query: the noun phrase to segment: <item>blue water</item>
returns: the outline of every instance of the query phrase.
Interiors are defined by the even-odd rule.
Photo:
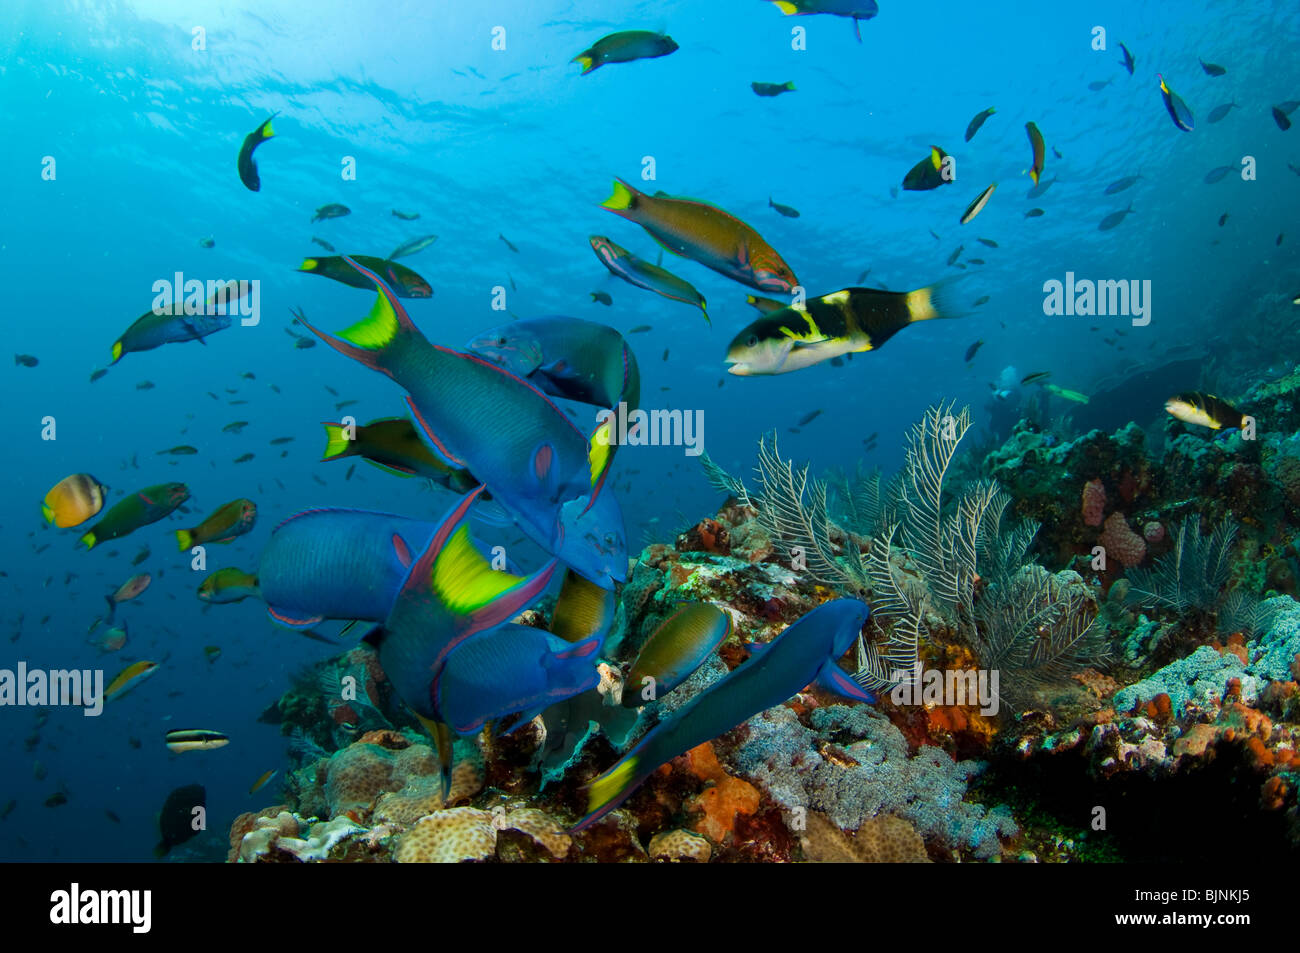
[[[245,794],[257,775],[284,762],[285,739],[256,718],[325,647],[272,627],[254,601],[205,609],[193,596],[199,580],[172,535],[235,496],[257,500],[258,528],[227,547],[209,546],[210,566],[254,567],[271,528],[306,506],[360,506],[436,518],[451,497],[363,465],[345,482],[347,462],[319,463],[324,422],[342,399],[361,422],[403,410],[395,385],[324,347],[298,350],[285,332],[292,306],[334,331],[365,314],[371,295],[294,271],[316,234],[345,252],[381,255],[404,239],[434,231],[439,242],[405,262],[432,283],[436,296],[407,306],[431,340],[453,346],[510,317],[490,307],[498,285],[517,316],[564,314],[653,331],[629,336],[642,366],[642,406],[703,410],[707,451],[732,471],[747,472],[759,434],[776,427],[785,453],[819,466],[898,465],[904,429],[937,398],[984,408],[1001,369],[1051,370],[1058,385],[1087,392],[1126,364],[1155,364],[1170,347],[1258,348],[1233,329],[1267,300],[1295,294],[1300,224],[1300,132],[1278,130],[1268,106],[1300,97],[1295,5],[1263,2],[1039,4],[882,2],[857,43],[847,19],[785,16],[758,0],[681,2],[83,3],[9,1],[0,10],[0,178],[5,184],[0,240],[8,349],[40,358],[35,369],[4,363],[3,560],[0,667],[103,667],[107,679],[138,657],[163,662],[163,669],[96,718],[54,708],[31,752],[32,709],[0,708],[0,800],[18,805],[0,827],[0,859],[146,859],[158,836],[153,816],[172,787],[198,781],[208,786],[210,856],[220,856],[234,815],[273,801],[273,790]],[[815,295],[849,286],[870,266],[866,284],[900,291],[958,277],[963,299],[991,298],[962,319],[908,327],[879,352],[782,376],[736,379],[721,363],[729,339],[754,318],[745,287],[670,254],[664,263],[706,295],[711,318],[609,277],[586,243],[600,233],[653,262],[657,246],[640,228],[601,209],[613,177],[716,203],[759,229]],[[261,281],[261,324],[127,357],[93,385],[116,337],[152,303],[152,283],[180,271],[188,277]],[[88,552],[73,548],[80,531],[44,529],[38,503],[57,479],[80,470],[123,492],[175,479],[191,486],[190,511]],[[614,474],[634,551],[711,513],[719,501],[695,459],[672,447],[623,451]],[[1042,284],[1071,272],[1090,278],[1150,279],[1153,321],[1044,316]],[[666,58],[603,68],[583,78],[570,59],[607,32],[636,28],[668,31],[681,48]],[[142,569],[156,576],[146,595],[118,610],[131,629],[124,651],[101,658],[84,636],[109,590]],[[890,192],[935,143],[957,158],[957,182],[930,193]],[[274,111],[277,136],[257,150],[263,190],[249,193],[234,173],[242,137]],[[234,740],[220,751],[172,756],[160,739],[174,727],[218,728]],[[1027,120],[1046,136],[1048,192],[1029,200]],[[1195,112],[1196,131],[1179,132],[1160,101],[1158,71]],[[1203,184],[1206,171],[1255,157],[1259,178]],[[957,225],[965,205],[994,180],[999,190],[973,224]],[[790,80],[798,92],[760,100],[748,84]],[[989,105],[998,110],[970,144],[961,141],[968,120]],[[1101,344],[1092,324],[1126,330],[1125,352]],[[344,202],[351,216],[309,225],[315,207]],[[961,271],[945,264],[957,245],[988,264]],[[1255,355],[1261,368],[1287,357],[1285,337]],[[1108,233],[1097,222],[1132,201],[1135,213]],[[1107,197],[1104,186],[1131,173],[1144,176],[1131,190]],[[1118,65],[1120,40],[1138,57],[1134,77]],[[1204,120],[1216,104],[1240,103],[1217,125]],[[768,196],[803,213],[787,220],[767,207]],[[181,442],[199,447],[194,457],[156,455]],[[1094,25],[1107,28],[1107,51],[1090,49]],[[1206,76],[1197,57],[1227,66],[1225,77]],[[57,440],[39,439],[44,416],[56,418]],[[806,50],[791,50],[792,27],[806,29]],[[787,430],[817,408],[824,413],[797,434]],[[877,430],[880,447],[863,457],[862,438]],[[206,50],[191,49],[193,27],[206,30]],[[220,431],[233,419],[251,422],[239,436]],[[390,208],[421,212],[415,223],[393,218]],[[976,338],[986,342],[970,365],[962,357]],[[590,301],[597,289],[613,295],[613,309]],[[645,156],[654,157],[655,181],[641,180]],[[147,543],[153,554],[137,569],[129,561]],[[495,26],[505,27],[505,50],[492,49]],[[355,158],[355,181],[342,178],[345,156]],[[42,179],[44,156],[55,159],[54,180]],[[210,643],[223,649],[214,665],[201,652]],[[41,806],[58,789],[67,805]]]

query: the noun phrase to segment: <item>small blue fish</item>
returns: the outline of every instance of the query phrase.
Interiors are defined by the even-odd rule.
[[[767,645],[753,645],[754,656],[659,723],[627,755],[589,785],[589,812],[572,830],[581,831],[617,807],[662,764],[748,720],[753,715],[780,704],[811,683],[852,700],[873,704],[876,699],[838,666],[837,661],[853,646],[871,611],[866,604],[855,599],[843,598],[822,604],[792,624]]]

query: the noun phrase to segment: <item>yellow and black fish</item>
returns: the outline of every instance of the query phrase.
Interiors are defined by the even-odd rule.
[[[245,137],[238,156],[237,165],[240,181],[250,190],[256,192],[260,190],[260,178],[257,165],[253,158],[253,152],[263,142],[274,136],[274,132],[271,125],[272,119],[279,113],[275,113]]]
[[[790,307],[765,314],[741,331],[730,343],[726,358],[731,375],[746,376],[786,373],[855,352],[875,350],[905,326],[921,321],[959,316],[949,301],[948,285],[940,284],[903,293],[856,287],[809,299],[800,307]]]
[[[907,173],[902,184],[903,190],[921,191],[934,189],[948,183],[952,180],[944,176],[944,162],[949,156],[940,147],[931,145],[929,156],[918,163]]]
[[[678,44],[667,35],[648,31],[622,31],[605,36],[570,61],[582,65],[582,76],[592,72],[608,63],[623,63],[645,58],[656,58],[668,55],[678,49]]]
[[[1217,430],[1239,428],[1243,426],[1245,415],[1229,403],[1214,395],[1200,392],[1184,392],[1167,399],[1165,406],[1166,411],[1180,421]]]
[[[204,729],[170,730],[165,737],[167,747],[172,751],[177,753],[199,750],[208,750],[222,747],[229,743],[229,738],[220,732]]]

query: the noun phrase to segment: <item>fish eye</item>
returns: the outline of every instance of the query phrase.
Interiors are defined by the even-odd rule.
[[[757,335],[750,334],[746,341],[746,346],[751,348],[757,346],[759,342]]]
[[[506,339],[507,338],[501,337],[496,340],[496,345],[499,347],[503,347],[507,344]]]

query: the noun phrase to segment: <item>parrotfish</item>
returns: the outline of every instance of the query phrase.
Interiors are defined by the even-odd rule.
[[[976,115],[969,123],[965,133],[965,141],[969,142],[987,120],[991,116],[996,112],[995,108],[991,107]]]
[[[376,274],[357,262],[355,266],[379,285],[380,292],[369,315],[335,337],[319,331],[299,312],[297,320],[336,350],[392,378],[409,393],[408,404],[435,452],[450,466],[467,467],[509,511],[522,530],[547,551],[555,554],[565,544],[560,509],[565,503],[584,497],[588,509],[602,486],[613,454],[607,437],[585,437],[545,394],[529,383],[479,357],[431,344],[418,330],[392,290]],[[598,426],[607,435],[611,423],[607,421]]]
[[[870,613],[866,603],[843,597],[821,605],[793,623],[768,644],[754,647],[754,656],[660,722],[614,766],[590,783],[588,813],[573,830],[582,830],[618,806],[661,765],[687,751],[722,734],[760,712],[780,704],[811,683],[852,700],[873,704],[876,698],[839,667],[837,661],[853,646]]]
[[[257,165],[253,157],[254,150],[264,142],[275,135],[270,122],[279,113],[273,113],[271,116],[245,137],[238,155],[237,168],[241,182],[250,190],[256,192],[260,190],[260,178]]]
[[[729,373],[740,376],[787,373],[854,352],[876,350],[901,329],[915,322],[956,316],[950,286],[942,283],[908,292],[894,292],[856,287],[809,299],[800,307],[790,307],[763,315],[740,332],[729,345],[726,357]]]
[[[375,282],[367,275],[372,272],[378,274],[391,286],[398,297],[409,298],[427,298],[433,296],[432,288],[425,279],[407,267],[385,259],[359,255],[353,256],[307,257],[297,270],[305,273],[323,276],[355,288],[366,290],[377,290]],[[348,264],[349,259],[364,267],[364,272]]]
[[[603,642],[613,624],[617,608],[616,592],[598,586],[570,570],[566,570],[561,588],[551,618],[550,633],[570,643],[576,643],[598,635]]]
[[[680,256],[692,259],[728,277],[762,291],[788,293],[799,283],[792,270],[781,257],[753,228],[731,214],[706,203],[658,194],[651,196],[639,192],[620,179],[614,179],[613,195],[601,206],[640,225],[666,249]]]
[[[905,176],[902,184],[903,190],[918,191],[932,190],[948,183],[952,180],[944,175],[945,160],[950,157],[940,147],[932,145],[928,156],[913,166]]]
[[[322,460],[327,461],[359,456],[375,466],[404,477],[421,476],[458,493],[464,493],[479,484],[466,469],[448,465],[438,458],[421,438],[418,430],[408,417],[378,418],[365,425],[352,426],[324,421],[327,438],[327,445]]]
[[[584,76],[608,63],[624,63],[646,58],[656,58],[668,55],[677,50],[679,46],[668,35],[647,31],[624,31],[606,35],[569,62],[580,63]]]
[[[1045,144],[1041,133],[1034,122],[1028,122],[1025,127],[1031,145],[1032,155],[1032,164],[1030,170],[1030,176],[1034,183],[1038,184],[1044,167],[1045,157]]]
[[[486,359],[534,385],[547,394],[606,408],[613,408],[623,401],[631,411],[639,406],[640,380],[638,365],[627,342],[616,329],[600,323],[560,316],[515,321],[486,331],[467,342],[466,350]]]
[[[1178,95],[1171,90],[1163,79],[1162,75],[1158,74],[1159,86],[1167,110],[1176,126],[1183,131],[1192,131],[1194,127],[1194,118],[1192,112]]]
[[[707,322],[711,323],[707,314],[705,298],[691,284],[663,268],[640,259],[606,237],[594,235],[589,238],[592,248],[611,273],[635,286],[654,292],[672,300],[680,301],[700,308]]]
[[[257,577],[234,567],[228,567],[216,571],[203,580],[197,591],[197,596],[201,601],[218,604],[234,603],[250,597],[261,597]]]
[[[178,550],[189,550],[192,546],[213,542],[227,543],[251,530],[255,525],[257,514],[256,504],[248,499],[240,498],[224,504],[195,528],[187,530],[177,530]]]
[[[625,707],[636,707],[666,695],[688,678],[731,634],[733,627],[732,616],[716,606],[706,603],[692,603],[680,608],[654,631],[642,646],[626,677],[622,702]]]
[[[442,699],[439,683],[453,653],[471,638],[503,624],[533,603],[546,588],[557,565],[553,559],[532,576],[522,577],[492,569],[472,543],[467,522],[471,506],[483,488],[466,495],[451,508],[411,566],[383,624],[365,638],[377,647],[380,664],[400,698],[415,712],[435,740],[440,758],[444,795],[449,791],[452,754],[451,727],[441,705],[449,705],[462,725],[475,720],[466,707],[473,699]],[[472,654],[473,663],[457,680],[470,683],[483,654]],[[576,648],[564,642],[565,650]],[[499,702],[499,696],[484,701]],[[506,667],[515,673],[513,662]],[[510,687],[501,683],[499,691]]]
[[[165,518],[190,497],[188,487],[181,483],[168,483],[148,487],[119,501],[80,540],[90,549],[100,543],[125,536],[139,528]]]
[[[387,617],[416,553],[420,553],[437,530],[436,524],[389,514],[349,509],[313,509],[292,516],[274,530],[260,561],[256,582],[272,619],[290,628],[305,629],[328,618],[381,622]]]
[[[785,15],[829,14],[853,19],[856,39],[861,43],[860,20],[870,20],[879,14],[879,8],[876,0],[770,0]]]
[[[79,525],[99,513],[103,506],[106,489],[95,477],[85,473],[77,473],[66,477],[48,491],[42,505],[42,512],[47,522],[62,528],[69,528]]]
[[[520,711],[519,725],[526,724],[548,707],[596,687],[600,679],[595,663],[602,639],[598,635],[573,644],[541,629],[518,624],[506,623],[467,638],[449,654],[440,676],[435,678],[432,703],[442,721],[459,735],[476,734],[486,723]]]
[[[176,302],[157,311],[152,309],[146,312],[131,325],[112,346],[112,364],[116,364],[127,353],[151,350],[166,344],[197,340],[204,344],[203,338],[231,326],[235,304],[254,287],[250,282],[229,281],[217,288],[212,296],[204,302],[184,301],[178,290]]]

